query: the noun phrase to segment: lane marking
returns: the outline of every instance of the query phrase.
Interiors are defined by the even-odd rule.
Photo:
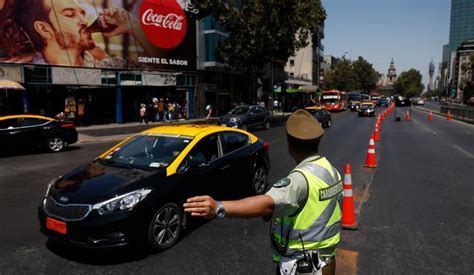
[[[474,159],[474,155],[465,150],[459,146],[455,145],[450,145],[453,147],[457,149],[461,152],[468,156],[469,158]]]

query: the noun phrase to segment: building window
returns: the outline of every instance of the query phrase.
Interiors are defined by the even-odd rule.
[[[294,67],[294,60],[290,60],[290,67]]]

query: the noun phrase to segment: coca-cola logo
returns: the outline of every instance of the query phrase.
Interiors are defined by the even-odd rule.
[[[140,21],[142,29],[148,40],[158,47],[169,49],[178,46],[184,38],[186,33],[186,19],[185,12],[177,2],[176,0],[143,0],[140,10]]]

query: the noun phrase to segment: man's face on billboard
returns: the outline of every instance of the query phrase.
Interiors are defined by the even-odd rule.
[[[87,23],[85,19],[85,11],[76,0],[44,0],[46,4],[51,5],[51,11],[49,15],[49,19],[55,32],[55,37],[59,45],[64,48],[72,48],[80,50],[89,50],[94,48],[95,44],[90,34],[83,31],[87,27]]]

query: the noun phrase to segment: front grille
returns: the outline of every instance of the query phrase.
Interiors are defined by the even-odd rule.
[[[84,219],[90,213],[91,209],[91,205],[81,204],[60,204],[56,202],[52,197],[46,197],[44,204],[44,209],[47,215],[65,220],[66,221],[76,221]]]

